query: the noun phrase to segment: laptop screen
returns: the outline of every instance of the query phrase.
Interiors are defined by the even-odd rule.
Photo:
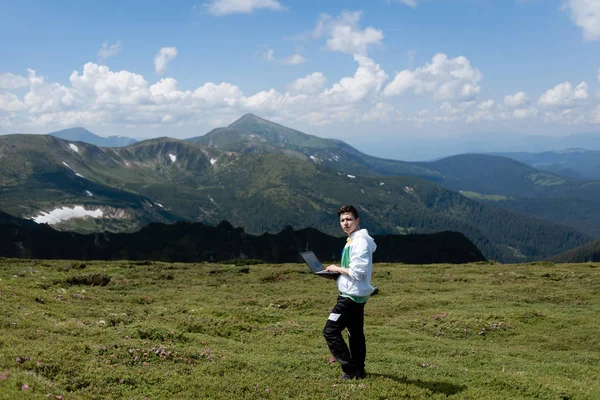
[[[308,251],[310,252],[304,252],[300,253],[300,254],[311,270],[314,273],[324,270],[324,269],[321,263],[316,256],[312,251]]]

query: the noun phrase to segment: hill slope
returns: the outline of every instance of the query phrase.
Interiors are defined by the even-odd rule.
[[[600,179],[600,151],[574,148],[557,151],[550,151],[538,153],[524,152],[520,152],[494,153],[498,155],[511,158],[524,163],[537,169],[550,172],[577,179]]]
[[[600,240],[597,240],[586,245],[561,253],[549,258],[550,261],[561,263],[577,263],[596,262],[600,262]]]

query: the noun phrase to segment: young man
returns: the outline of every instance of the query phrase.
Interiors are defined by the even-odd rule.
[[[365,367],[366,345],[363,327],[364,321],[364,306],[374,290],[370,283],[372,272],[372,254],[376,249],[376,245],[373,239],[368,234],[367,230],[359,227],[360,220],[356,208],[352,206],[342,206],[338,211],[341,227],[348,236],[347,242],[342,253],[341,266],[333,265],[328,266],[325,270],[340,273],[336,283],[340,292],[336,305],[329,316],[323,332],[326,341],[332,354],[341,366],[343,371],[342,379],[362,379],[366,377]],[[349,349],[342,336],[342,331],[348,328],[349,342]]]

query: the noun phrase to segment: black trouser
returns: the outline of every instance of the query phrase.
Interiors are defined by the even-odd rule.
[[[333,309],[322,332],[332,354],[340,365],[345,373],[354,373],[364,368],[366,353],[366,345],[363,327],[364,323],[364,307],[366,303],[357,303],[349,298],[338,296],[337,303]],[[342,336],[342,331],[347,327],[349,336],[349,349]]]

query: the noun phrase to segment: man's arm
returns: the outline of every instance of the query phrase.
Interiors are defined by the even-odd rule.
[[[336,265],[329,265],[325,270],[329,272],[333,272],[340,273],[344,275],[349,276],[349,269],[340,267]]]

